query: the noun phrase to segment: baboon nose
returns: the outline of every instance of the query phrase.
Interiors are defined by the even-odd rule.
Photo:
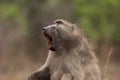
[[[45,26],[44,28],[43,26],[42,30],[46,30]]]

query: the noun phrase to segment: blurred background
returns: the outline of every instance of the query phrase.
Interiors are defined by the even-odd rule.
[[[84,29],[85,33],[88,38],[95,46],[95,51],[97,56],[99,60],[99,63],[102,73],[104,73],[104,68],[106,64],[106,61],[108,54],[113,49],[112,53],[111,53],[107,70],[107,76],[108,80],[120,80],[120,0],[0,0],[0,80],[25,80],[28,75],[32,72],[39,68],[44,62],[47,56],[48,49],[47,46],[46,42],[42,35],[41,30],[41,28],[48,25],[53,23],[54,20],[59,19],[64,19],[76,24],[80,26],[78,27]]]

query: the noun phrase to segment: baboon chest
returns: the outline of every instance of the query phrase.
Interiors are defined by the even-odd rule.
[[[54,60],[51,65],[50,68],[51,80],[60,80],[64,72],[65,74],[66,71],[64,64],[64,61],[60,58],[58,58]]]

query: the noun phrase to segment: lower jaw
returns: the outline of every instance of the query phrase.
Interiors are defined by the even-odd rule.
[[[57,51],[56,50],[54,47],[50,47],[49,50],[53,51]]]

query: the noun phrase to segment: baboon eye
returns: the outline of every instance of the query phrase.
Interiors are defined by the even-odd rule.
[[[55,21],[54,22],[54,23],[59,24],[63,24],[65,22],[62,20],[57,20]]]

